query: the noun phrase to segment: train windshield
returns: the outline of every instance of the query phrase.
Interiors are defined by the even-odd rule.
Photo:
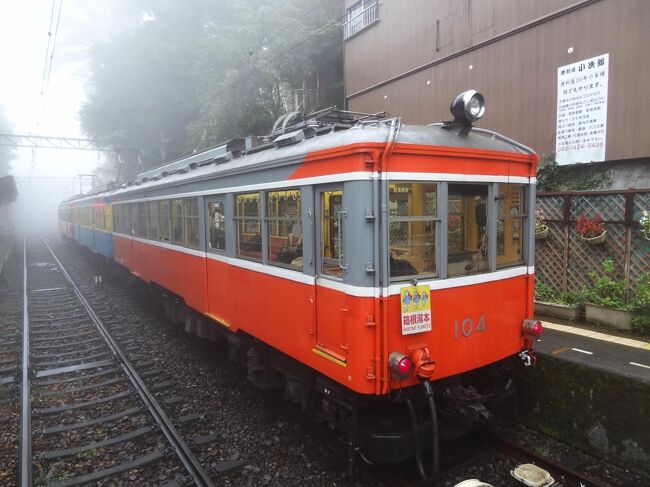
[[[484,184],[449,184],[447,208],[448,208],[447,221],[448,228],[447,237],[448,254],[447,259],[447,276],[452,277],[479,272],[484,272],[489,270],[487,254],[488,237],[487,216],[487,204],[488,186]]]
[[[436,245],[436,237],[438,230],[438,188],[437,183],[403,182],[389,184],[389,199],[390,219],[389,223],[390,271],[392,277],[422,276],[431,277],[437,276],[438,267]]]
[[[500,268],[525,264],[524,256],[527,212],[525,202],[526,184],[418,182],[400,182],[389,183],[389,233],[390,275],[392,281],[437,277],[450,278],[495,271]]]

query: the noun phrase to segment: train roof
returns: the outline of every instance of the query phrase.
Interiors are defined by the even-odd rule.
[[[185,158],[138,175],[135,181],[123,184],[111,194],[123,195],[148,189],[205,179],[236,173],[262,169],[269,166],[293,162],[312,153],[346,146],[368,144],[383,144],[387,142],[390,131],[390,120],[367,123],[359,123],[345,130],[331,130],[318,136],[313,132],[303,129],[281,135],[275,138],[272,143],[243,150],[246,142],[242,140],[234,140],[215,148]],[[435,124],[426,126],[401,124],[395,143],[402,144],[447,147],[506,152],[518,154],[533,154],[532,150],[497,133],[477,128],[472,129],[467,136],[462,137],[440,124]]]
[[[71,206],[87,202],[109,202],[109,199],[116,186],[113,183],[93,190],[88,193],[86,193],[75,195],[61,202],[60,205],[66,204]]]

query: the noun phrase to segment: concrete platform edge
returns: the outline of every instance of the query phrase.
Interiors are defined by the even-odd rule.
[[[518,379],[520,421],[528,426],[551,436],[567,444],[624,467],[642,471],[650,475],[650,385],[634,379],[624,377],[551,356],[541,355],[535,369],[522,371]]]

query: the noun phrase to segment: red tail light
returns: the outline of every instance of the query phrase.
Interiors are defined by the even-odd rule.
[[[413,370],[413,363],[411,359],[406,355],[402,353],[398,352],[392,352],[389,357],[389,361],[388,361],[390,370],[393,377],[400,380],[404,380],[410,376]]]
[[[536,337],[542,334],[543,329],[541,321],[533,320],[525,320],[523,324],[523,334]]]

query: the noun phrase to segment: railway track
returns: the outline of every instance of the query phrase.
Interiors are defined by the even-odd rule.
[[[555,481],[552,485],[557,487],[561,486],[566,487],[615,487],[610,484],[587,475],[563,463],[546,456],[540,454],[529,448],[525,447],[505,436],[493,432],[489,437],[488,442],[501,451],[518,459],[523,463],[530,463],[538,466],[549,472]]]
[[[18,448],[20,428],[20,403],[21,353],[20,349],[22,340],[22,303],[21,286],[15,283],[22,284],[22,247],[14,250],[13,255],[9,260],[0,281],[0,295],[2,299],[0,303],[0,485],[17,485],[17,459],[16,452]]]
[[[413,464],[378,470],[380,474],[359,470],[351,477],[343,473],[348,469],[344,462],[323,472],[321,465],[325,453],[340,449],[334,440],[321,440],[317,432],[305,433],[305,427],[287,416],[285,404],[274,409],[274,399],[264,398],[246,383],[244,369],[226,358],[221,348],[188,336],[178,327],[164,320],[146,297],[135,297],[133,288],[106,283],[104,288],[94,286],[90,262],[78,256],[78,250],[52,243],[60,263],[41,242],[31,242],[27,256],[28,322],[33,326],[30,340],[33,460],[33,484],[76,485],[98,477],[98,485],[207,485],[194,480],[157,424],[109,347],[99,348],[103,340],[94,329],[93,315],[103,324],[182,437],[181,441],[190,449],[211,478],[232,485],[346,485],[355,476],[356,485],[420,485]],[[508,474],[512,468],[527,461],[546,467],[529,456],[517,455],[485,438],[470,440],[477,448],[443,454],[439,486],[453,486],[462,478],[475,477],[494,485],[519,485]],[[21,295],[14,293],[13,300],[3,297],[0,316],[9,316],[1,324],[12,322],[13,344],[20,344],[23,317]],[[20,391],[20,353],[11,352],[14,385],[6,389],[14,399]],[[547,467],[558,481],[557,486],[581,485]],[[90,313],[77,297],[83,293]],[[14,278],[21,278],[21,266],[14,270]],[[582,483],[586,486],[603,486],[607,483]],[[66,278],[71,277],[78,287],[73,287]],[[7,356],[2,349],[0,361]],[[109,440],[118,442],[111,444],[100,443]],[[18,485],[12,481],[0,485]],[[80,364],[87,368],[71,369]]]
[[[106,481],[116,485],[180,485],[191,483],[200,486],[212,486],[212,481],[140,375],[156,376],[155,362],[139,358],[138,374],[133,363],[107,330],[105,324],[85,298],[64,267],[44,241],[33,240],[25,247],[24,266],[23,354],[20,451],[20,482],[22,486],[36,485],[69,486]],[[112,332],[120,329],[120,323],[112,323]]]
[[[461,441],[454,441],[444,445],[440,474],[435,485],[443,487],[451,487],[465,479],[478,478],[483,482],[496,487],[509,486],[539,485],[545,487],[611,487],[641,485],[625,481],[621,483],[613,483],[591,476],[561,460],[554,459],[547,455],[543,455],[513,439],[507,434],[490,431],[471,433]],[[405,465],[398,468],[387,466],[377,466],[369,471],[376,481],[391,487],[425,487],[412,465]],[[553,480],[545,484],[541,482],[542,475],[535,478],[531,476],[529,484],[516,480],[511,473],[517,467],[526,464],[532,464],[546,471]]]

